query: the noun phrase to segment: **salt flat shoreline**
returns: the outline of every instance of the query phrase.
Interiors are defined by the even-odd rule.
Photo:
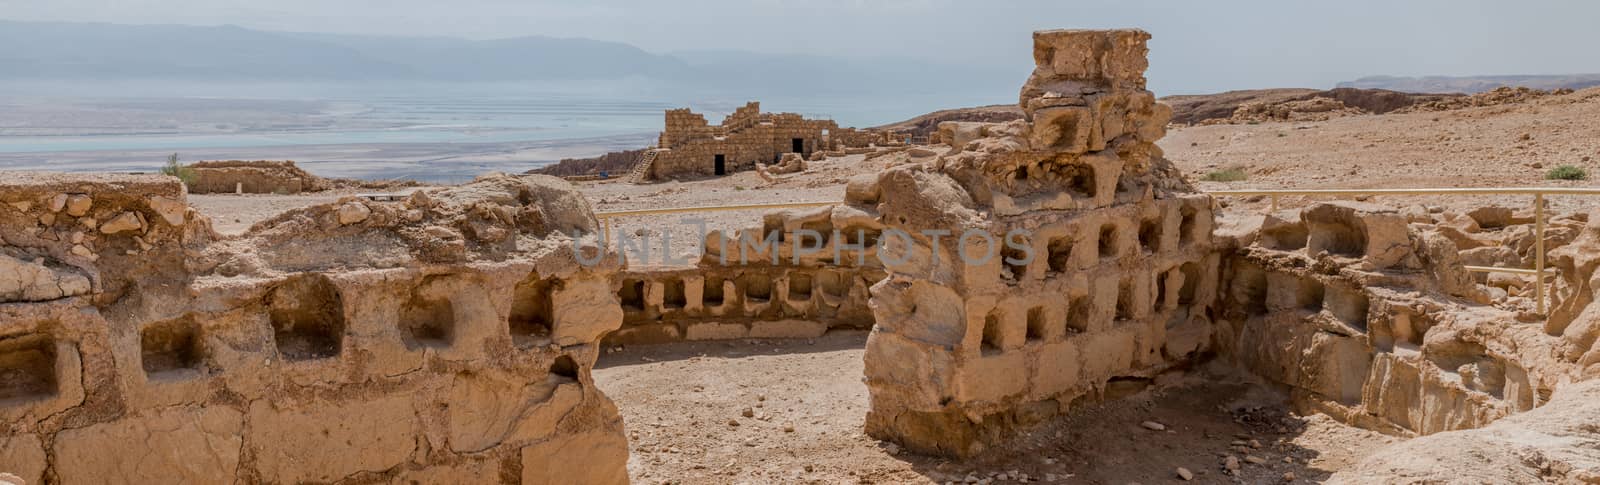
[[[320,176],[377,180],[388,179],[408,179],[436,183],[460,183],[491,171],[518,173],[554,163],[561,159],[597,156],[608,152],[642,148],[655,143],[655,131],[616,136],[494,143],[382,143],[202,148],[0,153],[0,170],[41,170],[75,172],[152,172],[158,170],[170,154],[177,152],[181,161],[216,160],[295,160],[300,167]]]

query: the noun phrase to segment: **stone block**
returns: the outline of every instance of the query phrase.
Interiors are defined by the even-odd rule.
[[[364,471],[382,471],[404,462],[414,453],[419,423],[408,394],[370,400],[340,403],[320,402],[297,406],[287,403],[270,403],[265,400],[254,401],[249,410],[249,442],[255,445],[257,471],[263,480],[278,483],[315,481],[330,482]]]
[[[568,436],[558,436],[546,441],[525,447],[521,450],[522,468],[522,485],[624,485],[628,483],[627,467],[628,455],[628,443],[621,434],[598,431],[590,431]]]
[[[57,435],[54,447],[57,473],[62,483],[214,483],[235,477],[240,459],[243,421],[241,413],[229,407],[213,406],[209,407],[168,408],[140,418],[127,418],[117,421],[64,430]],[[324,449],[325,456],[333,454]]]

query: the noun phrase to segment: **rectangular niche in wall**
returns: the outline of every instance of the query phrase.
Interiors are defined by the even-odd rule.
[[[980,351],[980,355],[991,355],[1001,352],[1003,344],[1003,317],[999,309],[995,309],[986,316],[981,338]]]
[[[663,310],[679,310],[684,309],[687,305],[687,299],[685,289],[685,281],[679,278],[670,278],[662,280],[663,288]]]
[[[447,277],[429,276],[414,288],[408,301],[402,305],[400,312],[400,324],[403,337],[408,348],[416,349],[426,347],[445,348],[452,342],[456,323],[454,307],[446,290]]]
[[[15,402],[52,397],[57,392],[56,357],[54,340],[48,334],[34,333],[0,338],[0,407]]]
[[[1158,218],[1152,218],[1141,221],[1138,235],[1139,243],[1144,251],[1150,253],[1155,253],[1161,251],[1162,227],[1162,221]]]
[[[624,312],[642,312],[645,307],[644,289],[645,285],[645,281],[634,279],[624,279],[621,287],[618,292],[618,296]]]
[[[1179,244],[1186,247],[1192,243],[1196,237],[1198,211],[1194,207],[1187,205],[1183,205],[1180,209]]]
[[[1116,258],[1119,254],[1119,230],[1116,224],[1112,223],[1107,223],[1100,228],[1097,246],[1098,254],[1100,258]]]
[[[753,271],[742,274],[737,281],[737,285],[742,291],[747,302],[754,303],[765,303],[771,300],[772,294],[772,283],[770,278],[766,273]]]
[[[1060,236],[1062,237],[1051,238],[1048,242],[1047,248],[1048,266],[1050,272],[1055,273],[1059,273],[1064,272],[1070,269],[1072,250],[1075,240],[1070,236]]]
[[[724,291],[724,285],[725,279],[719,276],[708,276],[703,279],[703,290],[702,297],[703,305],[707,307],[718,307],[722,306],[725,300]]]
[[[826,295],[841,298],[848,296],[852,280],[850,275],[844,272],[832,270],[820,270],[817,275],[816,281]]]
[[[1044,306],[1036,306],[1028,310],[1026,317],[1026,341],[1033,341],[1044,340],[1047,336],[1048,330],[1046,329],[1047,319]]]
[[[512,306],[508,321],[509,330],[514,342],[520,347],[526,347],[550,336],[554,326],[552,293],[555,285],[553,281],[541,278],[535,272],[514,288]]]
[[[791,301],[810,301],[813,291],[813,278],[811,274],[803,272],[793,271],[787,274],[789,292],[788,299]]]
[[[140,332],[141,366],[151,379],[180,378],[196,375],[203,370],[205,354],[199,326],[192,317],[186,316],[178,319],[146,325]]]
[[[1023,280],[1031,260],[1028,254],[1022,248],[1032,245],[1026,238],[1019,236],[1001,242],[1000,261],[1003,266],[1010,274],[1012,281],[1018,282]]]
[[[319,274],[306,274],[288,277],[269,293],[265,299],[277,349],[284,358],[293,361],[328,358],[339,355],[345,330],[345,322],[341,296],[338,290],[326,276]]]

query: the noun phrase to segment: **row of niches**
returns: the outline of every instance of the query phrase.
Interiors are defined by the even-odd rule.
[[[767,267],[728,271],[708,272],[693,276],[671,273],[656,275],[646,273],[623,276],[617,295],[625,314],[625,322],[655,321],[665,319],[707,317],[732,317],[745,318],[826,317],[844,307],[861,306],[864,312],[867,282],[860,271],[839,269],[808,269]]]
[[[1192,261],[1153,274],[1147,280],[1133,274],[1101,281],[1114,281],[1115,291],[1101,291],[1092,280],[1087,292],[1081,295],[1061,294],[1051,298],[1033,299],[1038,304],[1016,306],[1004,300],[985,316],[979,350],[982,355],[991,355],[1011,351],[1033,342],[1055,342],[1078,335],[1112,328],[1119,324],[1171,313],[1188,314],[1181,309],[1189,308],[1206,299],[1201,293],[1204,271],[1202,261]]]
[[[1352,334],[1366,334],[1368,330],[1369,299],[1365,292],[1352,285],[1324,282],[1315,277],[1269,270],[1248,261],[1235,261],[1226,300],[1232,313],[1248,317],[1290,312],[1296,314],[1330,316]],[[1420,345],[1426,328],[1411,330],[1409,324],[1407,330],[1396,336],[1413,345]]]
[[[1087,226],[1069,225],[1063,230],[1040,231],[1041,237],[1023,240],[1020,244],[1028,244],[1034,257],[1030,260],[1023,251],[1009,244],[1004,245],[1000,253],[1003,268],[1002,277],[1014,284],[1036,274],[1047,278],[1071,272],[1091,269],[1106,262],[1129,256],[1153,255],[1181,251],[1207,239],[1197,222],[1199,210],[1186,204],[1174,208],[1178,213],[1177,238],[1165,238],[1168,229],[1165,217],[1161,215],[1139,218],[1135,227],[1134,221],[1115,218]]]
[[[346,350],[347,325],[344,302],[338,288],[325,276],[313,274],[290,277],[268,293],[264,300],[265,319],[271,330],[273,348],[282,360],[294,362],[336,359]],[[141,368],[151,380],[178,380],[202,376],[216,371],[210,355],[209,342],[215,341],[200,316],[187,314],[178,318],[143,325],[139,332]],[[454,345],[458,331],[458,311],[443,283],[450,274],[423,277],[402,300],[394,323],[404,347],[409,350],[442,349]],[[554,321],[552,292],[561,282],[532,275],[515,287],[511,308],[503,327],[516,347],[526,349],[549,344]]]

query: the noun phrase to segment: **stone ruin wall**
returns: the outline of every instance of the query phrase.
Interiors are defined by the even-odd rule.
[[[253,194],[292,194],[304,192],[325,190],[329,188],[328,182],[299,168],[291,161],[202,161],[187,166],[195,172],[195,180],[187,186],[190,193],[202,194],[243,192]]]
[[[908,241],[887,238],[882,259],[890,276],[871,289],[876,326],[868,344],[866,371],[871,400],[866,432],[929,454],[972,456],[1020,427],[1069,410],[1080,400],[1105,399],[1173,367],[1217,358],[1285,389],[1302,411],[1323,413],[1353,425],[1407,437],[1474,428],[1550,403],[1565,385],[1600,376],[1600,312],[1592,311],[1594,257],[1587,256],[1600,238],[1600,229],[1577,229],[1579,217],[1559,217],[1546,242],[1563,277],[1549,322],[1531,312],[1532,283],[1512,277],[1467,273],[1462,262],[1519,266],[1529,261],[1533,237],[1528,227],[1507,227],[1511,211],[1483,209],[1464,215],[1330,202],[1247,220],[1215,231],[1212,199],[1191,189],[1155,146],[1171,113],[1143,89],[1145,33],[1137,31],[1048,31],[1035,34],[1036,69],[1020,97],[1027,119],[1012,123],[941,123],[939,137],[950,148],[930,162],[901,164],[885,170],[872,185],[852,186],[846,200],[894,230],[923,235]],[[987,233],[1004,259],[974,266],[958,264],[961,232]],[[995,250],[978,237],[965,249],[979,254]],[[1003,243],[1011,230],[1026,234],[1017,248]]]
[[[622,322],[610,281],[621,260],[594,243],[597,226],[585,202],[570,186],[549,177],[494,177],[389,203],[350,199],[286,213],[236,238],[218,238],[207,220],[185,205],[182,184],[169,177],[7,174],[0,202],[0,344],[0,468],[32,483],[102,483],[107,480],[270,483],[321,482],[625,483],[627,452],[620,415],[589,377],[601,336]],[[593,267],[580,267],[567,234],[577,234],[585,253],[602,261]]]
[[[849,148],[896,144],[893,133],[839,127],[835,122],[828,120],[809,120],[795,113],[761,113],[758,102],[752,102],[735,110],[718,125],[709,125],[703,116],[684,109],[667,110],[665,117],[665,130],[660,134],[658,154],[651,168],[651,177],[658,178],[696,177],[714,175],[714,157],[719,154],[724,155],[726,172],[753,169],[757,163],[770,164],[778,162],[781,155],[793,152],[792,139],[804,139],[801,157],[823,152],[831,153]]]
[[[1188,187],[1156,146],[1171,113],[1144,88],[1145,32],[1052,31],[1035,33],[1036,71],[1022,92],[1029,120],[983,125],[971,143],[957,144],[929,164],[911,163],[885,169],[873,187],[855,191],[852,202],[876,215],[889,228],[916,236],[912,241],[885,237],[889,277],[872,288],[872,303],[877,325],[868,342],[866,370],[871,399],[866,432],[926,453],[972,456],[1017,428],[1069,411],[1079,399],[1099,399],[1114,380],[1145,379],[1209,351],[1218,259],[1211,246],[1211,199]],[[965,250],[983,264],[959,264],[965,230],[989,236],[967,238]],[[1012,230],[1022,235],[1005,244]]]
[[[625,314],[621,329],[605,337],[606,345],[696,340],[758,338],[815,338],[834,328],[869,329],[874,323],[868,304],[870,286],[883,278],[884,272],[874,246],[882,230],[876,221],[852,207],[840,205],[807,210],[786,210],[765,214],[763,226],[745,229],[728,236],[716,230],[707,235],[700,260],[694,268],[631,268],[615,276],[619,283],[618,296]],[[777,235],[776,252],[759,242],[769,235]]]
[[[1499,418],[1545,404],[1556,387],[1572,378],[1572,367],[1549,357],[1558,341],[1525,323],[1529,317],[1494,301],[1464,268],[1455,244],[1437,231],[1434,220],[1371,204],[1338,202],[1315,204],[1303,210],[1248,218],[1241,229],[1218,234],[1233,248],[1225,263],[1226,286],[1218,331],[1219,353],[1241,367],[1288,388],[1297,406],[1361,426],[1401,436],[1481,427]]]

